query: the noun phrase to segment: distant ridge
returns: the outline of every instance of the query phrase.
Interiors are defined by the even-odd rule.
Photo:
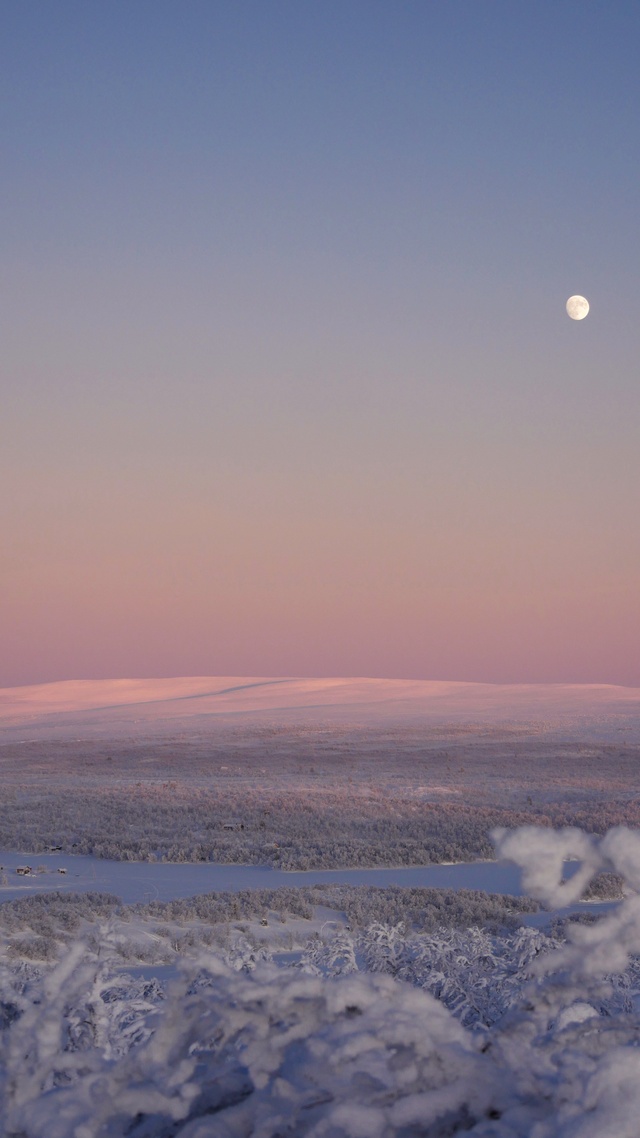
[[[628,732],[640,729],[640,689],[600,684],[525,684],[507,685],[459,682],[360,678],[204,677],[145,679],[78,680],[0,689],[0,738],[36,738],[64,734],[155,733],[159,729],[174,731],[190,728],[212,728],[217,721],[240,724],[245,722],[319,723],[324,721],[365,726],[387,722],[476,723],[539,722],[548,727],[572,723],[584,726],[608,723],[610,728]]]

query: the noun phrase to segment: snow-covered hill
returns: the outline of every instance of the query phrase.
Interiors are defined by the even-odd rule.
[[[254,723],[260,720],[293,724],[302,722],[371,725],[378,723],[543,723],[547,726],[574,724],[583,728],[603,726],[640,734],[640,689],[606,685],[537,684],[505,685],[456,682],[353,678],[329,678],[309,679],[228,676],[66,681],[0,690],[0,734],[11,739],[28,727],[29,738],[79,732],[83,734],[129,731],[135,723],[137,731],[204,727],[218,719],[228,724]]]

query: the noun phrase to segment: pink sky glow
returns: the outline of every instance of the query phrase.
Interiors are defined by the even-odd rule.
[[[0,268],[0,687],[66,679],[178,675],[365,676],[431,680],[640,684],[640,386],[638,379],[637,63],[631,6],[592,7],[578,21],[561,5],[472,5],[464,22],[452,4],[253,4],[239,4],[84,5],[81,21],[51,5],[12,5],[0,53],[5,234]],[[577,292],[588,297],[592,311],[580,323],[567,318],[565,300]]]

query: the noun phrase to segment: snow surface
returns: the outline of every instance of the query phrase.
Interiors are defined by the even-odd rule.
[[[181,725],[195,727],[213,719],[236,721],[264,719],[289,723],[318,722],[373,724],[387,722],[477,723],[538,722],[559,726],[570,724],[597,731],[605,727],[627,729],[640,739],[640,689],[609,685],[533,684],[507,685],[437,681],[412,681],[363,678],[302,679],[253,677],[182,677],[159,679],[131,679],[67,681],[0,690],[0,737],[37,739],[49,734],[59,738],[76,733],[106,735],[130,730],[156,732]]]
[[[515,865],[497,862],[480,862],[464,864],[385,868],[303,871],[281,871],[259,866],[112,861],[89,856],[53,854],[28,854],[0,850],[0,901],[48,891],[101,891],[115,894],[127,903],[188,897],[216,890],[238,891],[248,889],[309,886],[318,883],[384,886],[461,888],[513,895],[522,895],[519,870]],[[34,872],[28,876],[17,875],[16,868],[30,866]],[[65,875],[58,872],[59,868],[67,869]]]

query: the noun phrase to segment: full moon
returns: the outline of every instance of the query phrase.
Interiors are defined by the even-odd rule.
[[[590,306],[586,298],[580,295],[573,295],[566,301],[566,310],[569,317],[574,320],[582,320],[588,315]]]

